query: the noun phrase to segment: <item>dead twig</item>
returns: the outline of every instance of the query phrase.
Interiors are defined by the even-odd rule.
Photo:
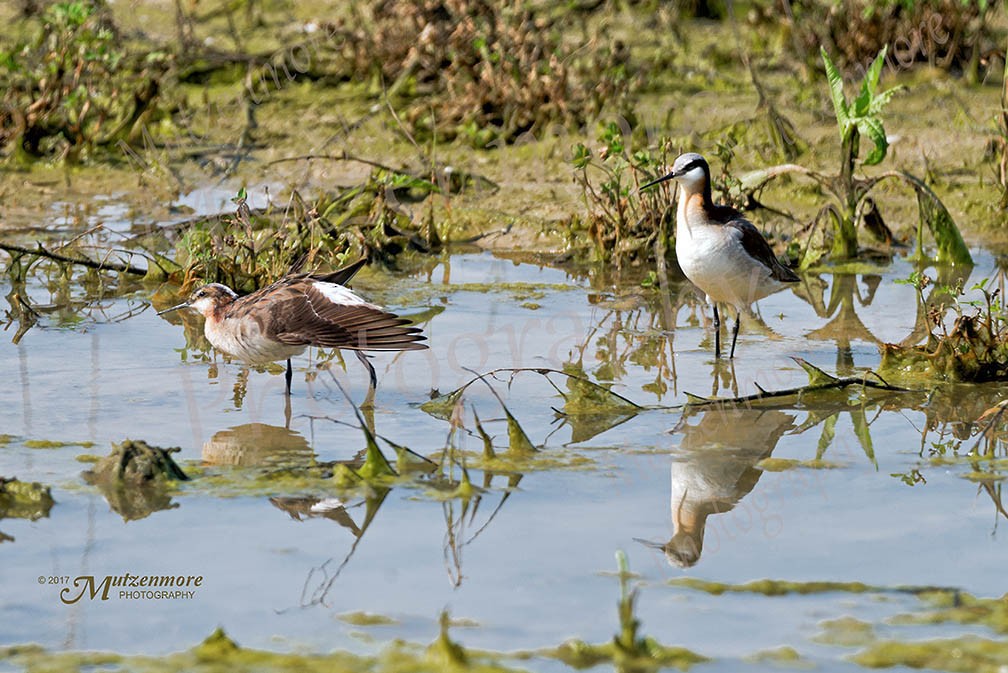
[[[127,264],[106,260],[100,262],[87,258],[64,255],[47,249],[39,242],[36,249],[28,248],[8,243],[0,242],[0,249],[10,253],[15,253],[41,256],[59,262],[74,264],[100,270],[107,270],[141,276],[145,276],[148,270]]]

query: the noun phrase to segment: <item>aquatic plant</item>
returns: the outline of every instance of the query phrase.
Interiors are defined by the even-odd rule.
[[[982,382],[1008,379],[1008,315],[1002,303],[1000,288],[993,288],[988,278],[970,287],[969,292],[979,293],[980,298],[966,300],[967,290],[960,286],[940,289],[950,298],[949,304],[931,307],[927,314],[927,330],[925,343],[920,345],[887,344],[882,347],[881,370],[909,377],[925,377],[964,382]],[[924,301],[923,290],[934,282],[930,277],[920,272],[915,272],[905,281],[916,289],[920,300]],[[943,318],[946,310],[951,310],[951,318]]]
[[[0,53],[0,89],[3,93],[0,109],[0,151],[27,160],[43,157],[77,160],[86,157],[97,148],[111,149],[122,143],[128,143],[140,122],[166,113],[166,106],[161,97],[162,83],[170,64],[170,58],[161,51],[130,54],[122,47],[122,38],[101,0],[74,0],[52,4],[41,14],[37,38]]]
[[[272,205],[262,211],[253,211],[247,204],[247,194],[243,188],[235,198],[236,209],[233,214],[201,219],[187,225],[179,242],[176,260],[182,269],[180,280],[185,287],[197,282],[221,282],[240,292],[250,292],[300,268],[337,267],[361,257],[386,261],[409,249],[426,251],[441,244],[431,222],[416,223],[398,206],[397,191],[417,187],[415,178],[375,171],[365,183],[336,194],[322,194],[309,204],[294,190],[286,207],[281,209]],[[426,183],[425,189],[436,190],[436,186]]]
[[[86,482],[99,488],[113,510],[120,514],[127,521],[145,518],[154,512],[179,506],[171,502],[171,490],[173,482],[190,480],[171,457],[171,453],[177,453],[182,450],[177,447],[166,449],[149,445],[141,440],[126,440],[115,445],[111,453],[97,462],[93,469],[84,472],[82,476]]]
[[[823,207],[806,233],[805,247],[801,254],[801,268],[808,268],[826,256],[835,261],[851,259],[857,256],[859,249],[858,227],[881,239],[891,241],[892,236],[870,194],[883,180],[895,179],[914,189],[918,203],[919,222],[917,239],[919,259],[923,259],[923,230],[926,225],[937,244],[936,262],[950,264],[972,264],[972,258],[948,210],[924,180],[904,171],[887,171],[867,178],[856,175],[857,166],[875,166],[886,158],[888,146],[881,112],[896,90],[877,91],[886,53],[883,47],[862,79],[858,95],[849,102],[845,94],[842,76],[825,49],[821,50],[840,138],[840,169],[836,175],[826,175],[796,164],[783,164],[752,173],[742,179],[743,191],[751,194],[760,190],[773,180],[783,175],[796,174],[812,179],[831,195],[832,202]],[[871,148],[861,160],[861,138],[871,142]],[[821,224],[827,218],[831,226],[827,232]]]
[[[36,482],[24,482],[14,478],[8,478],[0,476],[0,519],[7,518],[22,518],[32,520],[47,517],[54,503],[49,486]]]
[[[568,640],[551,654],[569,665],[579,669],[591,667],[603,662],[612,663],[616,671],[656,671],[674,667],[685,671],[695,664],[705,662],[707,658],[683,647],[665,646],[652,637],[639,635],[641,623],[636,614],[636,604],[639,589],[630,587],[630,582],[635,576],[630,572],[626,554],[621,550],[616,552],[617,572],[620,589],[620,596],[617,605],[619,628],[611,642],[598,645],[590,644],[580,640]]]
[[[574,146],[572,158],[575,180],[581,188],[587,212],[584,218],[574,218],[567,230],[567,242],[572,254],[577,257],[588,256],[594,260],[617,265],[642,263],[658,259],[664,261],[667,254],[673,254],[674,190],[667,185],[640,193],[640,187],[661,172],[678,150],[668,138],[660,140],[656,150],[646,149],[631,152],[628,147],[629,140],[617,123],[611,122],[604,126],[598,138],[601,147],[594,152],[581,142]]]

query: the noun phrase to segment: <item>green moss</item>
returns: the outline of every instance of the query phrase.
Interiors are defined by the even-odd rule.
[[[458,644],[436,641],[427,651],[398,641],[391,644],[375,657],[359,656],[345,652],[334,652],[321,655],[282,653],[243,648],[219,628],[203,642],[187,651],[162,657],[130,656],[107,653],[79,652],[49,652],[35,645],[0,648],[0,661],[35,671],[83,672],[100,668],[108,673],[209,673],[240,671],[306,673],[358,673],[363,670],[378,673],[403,673],[460,670],[480,672],[501,672],[517,670],[495,662],[492,657],[467,653]]]
[[[747,661],[754,663],[768,663],[786,666],[792,668],[810,669],[816,667],[813,663],[802,658],[801,654],[796,650],[789,646],[782,646],[777,648],[760,651],[746,658]]]
[[[1002,673],[1008,657],[1008,642],[971,637],[936,640],[910,643],[891,641],[879,642],[854,655],[853,661],[862,666],[873,668],[904,666],[913,668],[968,673]]]
[[[976,482],[994,482],[1001,481],[1008,478],[1008,475],[994,474],[994,473],[978,471],[971,471],[971,472],[960,475],[962,478]]]
[[[85,448],[90,448],[94,446],[94,442],[89,441],[77,442],[68,442],[48,440],[26,440],[23,444],[26,448],[45,449],[62,448],[72,446],[79,446]]]
[[[617,670],[653,670],[661,668],[675,668],[679,670],[687,670],[696,664],[710,660],[686,648],[662,646],[650,638],[645,638],[642,642],[647,653],[639,656],[629,657],[613,642],[595,645],[579,640],[571,640],[554,649],[541,651],[542,655],[558,659],[570,666],[579,669],[591,668],[599,664],[608,662],[617,666]]]
[[[35,520],[48,516],[50,510],[54,504],[49,487],[36,482],[23,482],[16,479],[6,479],[0,476],[0,518],[20,518]]]
[[[930,605],[933,609],[923,614],[910,614],[900,615],[892,620],[897,623],[926,624],[938,624],[950,622],[971,625],[983,625],[1000,634],[1008,635],[1008,595],[998,598],[979,598],[969,594],[952,590],[935,590],[920,594],[921,599]]]
[[[337,616],[338,619],[346,623],[357,626],[372,626],[389,625],[398,624],[397,620],[381,615],[365,612],[354,612],[344,613]]]
[[[876,640],[873,625],[851,617],[844,617],[837,619],[820,622],[822,632],[813,638],[814,641],[825,644],[851,647],[856,646],[866,645]]]
[[[669,585],[684,587],[706,592],[716,596],[725,593],[756,593],[768,596],[779,596],[791,594],[813,594],[833,592],[863,593],[884,590],[858,582],[835,582],[825,581],[799,582],[765,579],[737,585],[715,582],[694,578],[676,578],[668,580]]]
[[[762,470],[773,472],[780,472],[795,469],[805,468],[806,469],[836,469],[844,467],[840,464],[820,459],[804,460],[780,458],[775,458],[771,457],[760,460],[755,466]]]

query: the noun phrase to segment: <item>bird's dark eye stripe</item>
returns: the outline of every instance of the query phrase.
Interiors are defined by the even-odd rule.
[[[684,174],[694,169],[695,168],[702,167],[703,163],[701,159],[695,159],[686,165],[681,171]]]

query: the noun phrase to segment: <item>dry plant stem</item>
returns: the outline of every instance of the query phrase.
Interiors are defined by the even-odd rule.
[[[532,372],[548,378],[548,374],[556,374],[597,387],[603,387],[587,378],[569,374],[561,370],[546,368],[522,367],[524,368],[499,368],[480,374],[473,370],[464,368],[474,374],[474,378],[456,389],[452,394],[459,393],[478,381],[482,381],[489,386],[485,379],[489,377],[496,378],[496,374],[508,372],[513,376],[519,373]],[[645,409],[650,407],[643,407],[629,399],[607,389],[606,392],[624,403],[639,409]],[[498,400],[502,400],[494,389],[489,387]]]
[[[0,242],[0,249],[6,252],[40,256],[59,262],[74,264],[100,270],[107,270],[141,276],[147,275],[147,270],[131,265],[108,261],[100,262],[85,258],[67,256],[45,249],[40,242],[37,248],[32,249],[12,244]]]
[[[864,377],[851,377],[837,378],[828,382],[780,390],[768,391],[761,388],[758,384],[753,384],[759,389],[758,393],[740,397],[711,399],[691,396],[691,400],[681,407],[687,406],[692,408],[715,407],[726,405],[742,405],[753,402],[830,390],[838,390],[854,385],[891,392],[919,392],[914,390],[891,385],[875,372],[867,372]],[[868,374],[877,377],[880,381],[872,381],[867,378]]]
[[[382,163],[349,154],[345,150],[337,154],[310,154],[279,158],[271,161],[266,164],[267,167],[282,163],[312,160],[339,161],[357,162],[392,173],[399,173],[403,169],[397,169]]]

